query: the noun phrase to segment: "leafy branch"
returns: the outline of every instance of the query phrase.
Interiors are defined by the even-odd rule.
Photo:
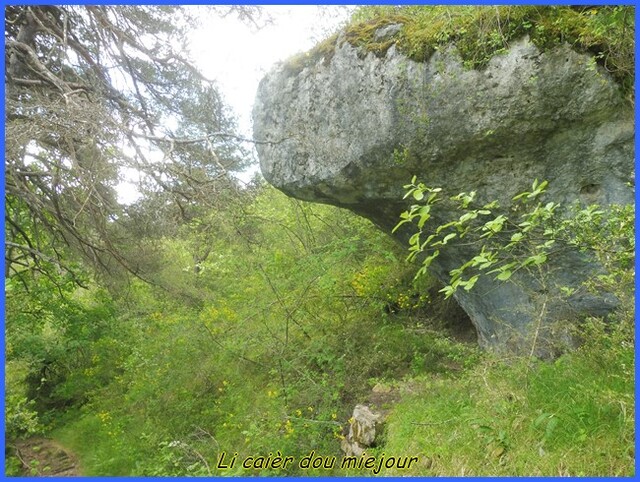
[[[447,201],[439,188],[427,187],[414,176],[409,184],[403,186],[406,191],[404,199],[411,197],[418,202],[400,215],[400,220],[392,232],[396,232],[404,223],[416,224],[417,229],[409,239],[409,261],[422,257],[421,265],[415,276],[422,277],[446,245],[462,246],[469,245],[479,246],[479,250],[462,264],[449,272],[449,283],[440,290],[448,299],[460,288],[469,291],[474,287],[481,275],[492,275],[496,281],[508,281],[517,271],[543,265],[554,255],[567,250],[583,251],[596,249],[620,256],[630,256],[635,246],[633,239],[617,246],[594,247],[584,235],[580,226],[603,226],[605,211],[594,205],[578,210],[572,217],[560,219],[560,203],[541,201],[549,182],[535,180],[530,189],[513,197],[512,216],[495,213],[500,207],[496,200],[479,206],[475,205],[476,191],[464,192],[448,198],[461,214],[457,218],[434,227],[428,223],[432,218],[432,209],[435,204]]]

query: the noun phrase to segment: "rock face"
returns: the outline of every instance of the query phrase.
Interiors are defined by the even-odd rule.
[[[402,186],[415,175],[430,187],[442,187],[448,196],[476,190],[479,204],[497,199],[506,210],[513,196],[529,188],[534,179],[549,180],[548,198],[563,205],[633,203],[634,129],[633,109],[624,99],[618,86],[591,56],[573,51],[566,44],[542,53],[526,38],[512,44],[507,53],[495,56],[482,70],[465,70],[454,46],[436,52],[424,64],[412,61],[391,47],[382,58],[361,50],[339,39],[334,54],[300,70],[281,63],[261,81],[254,109],[254,132],[263,175],[275,187],[296,198],[342,206],[366,217],[389,233],[407,207]],[[580,290],[567,302],[552,304],[540,283],[523,273],[504,284],[482,276],[472,291],[457,290],[456,298],[475,324],[481,346],[528,352],[535,340],[534,352],[549,354],[542,341],[557,339],[557,322],[587,315],[606,315],[617,303],[611,295],[592,296]],[[576,287],[598,269],[576,252],[554,259],[553,284]],[[446,281],[448,272],[468,257],[474,247],[455,247],[441,254],[431,268],[435,275]],[[434,223],[443,223],[456,214],[444,206],[434,212]],[[398,231],[397,239],[406,244],[410,230]]]

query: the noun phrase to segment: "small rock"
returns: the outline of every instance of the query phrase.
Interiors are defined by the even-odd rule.
[[[384,27],[379,28],[374,34],[374,41],[381,41],[385,40],[394,36],[401,30],[403,24],[391,24]]]
[[[383,418],[382,414],[373,411],[368,407],[364,405],[356,405],[349,423],[349,427],[348,432],[341,443],[341,448],[346,456],[354,456],[359,457],[369,447],[375,446],[376,438],[381,434],[382,428]]]

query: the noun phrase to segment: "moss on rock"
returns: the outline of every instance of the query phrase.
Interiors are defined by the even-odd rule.
[[[337,33],[308,52],[292,57],[285,65],[293,74],[323,59],[327,64],[333,56],[333,50],[344,42],[360,48],[364,54],[371,52],[381,58],[393,44],[401,52],[416,61],[427,61],[434,51],[451,43],[455,44],[467,68],[483,68],[494,55],[507,51],[512,41],[527,35],[542,52],[565,42],[579,51],[592,53],[600,64],[622,85],[626,92],[632,96],[634,80],[634,50],[635,30],[633,6],[580,6],[576,7],[522,6],[370,6],[357,9],[341,37]],[[383,27],[397,23],[403,27],[393,35],[381,37],[377,34]]]
[[[285,63],[285,67],[290,73],[294,75],[300,72],[305,68],[315,64],[321,61],[324,65],[328,65],[334,54],[338,39],[338,34],[334,34],[321,42],[309,51],[297,54],[288,59]]]

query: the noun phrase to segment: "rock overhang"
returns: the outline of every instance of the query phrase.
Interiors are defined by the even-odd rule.
[[[261,82],[254,110],[255,138],[265,142],[257,146],[262,170],[267,181],[293,197],[346,207],[374,221],[385,230],[390,230],[407,204],[401,202],[403,187],[414,174],[430,185],[445,188],[449,194],[475,190],[482,201],[497,199],[506,207],[514,195],[528,187],[533,179],[550,179],[549,197],[564,204],[618,204],[633,203],[633,190],[628,186],[633,177],[633,109],[624,99],[618,84],[588,55],[574,51],[565,43],[542,53],[526,36],[512,43],[508,51],[492,58],[482,70],[466,69],[454,45],[441,49],[424,62],[415,62],[391,47],[381,56],[338,41],[329,61],[322,59],[294,73],[281,64]],[[509,301],[487,300],[481,293],[497,289],[491,281],[478,284],[478,293],[460,294],[458,299],[478,328],[481,341],[486,345],[508,345],[502,325],[521,336],[526,332],[529,317],[519,314],[537,310],[531,294],[504,284],[498,290]],[[608,296],[582,301],[581,313],[608,312],[613,305]],[[437,275],[443,279],[462,253],[454,251],[433,266]],[[589,263],[578,258],[565,260],[572,270],[583,271],[572,278],[582,278],[590,272]],[[453,214],[444,208],[434,216],[443,220]],[[405,242],[408,235],[400,231],[398,238]]]

